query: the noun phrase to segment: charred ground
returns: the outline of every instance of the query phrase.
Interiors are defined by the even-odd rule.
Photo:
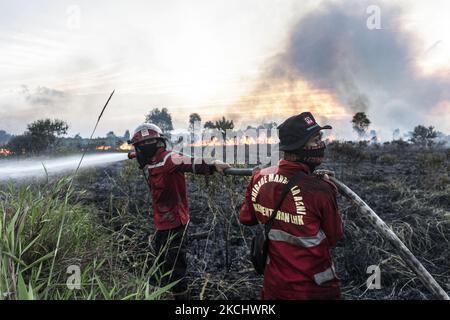
[[[329,145],[327,162],[321,167],[333,170],[338,178],[360,195],[393,229],[448,293],[450,290],[450,220],[449,149],[421,149],[408,145],[390,144],[370,146],[363,143],[335,143]],[[238,214],[249,178],[213,176],[208,177],[187,175],[188,193],[191,215],[189,227],[188,273],[192,299],[258,299],[263,278],[256,275],[248,258],[249,246],[254,230],[239,224]],[[333,251],[337,272],[342,281],[344,299],[425,299],[432,298],[425,288],[388,244],[370,226],[358,210],[342,197],[338,197],[345,228],[345,237]],[[150,251],[151,237],[154,231],[149,212],[151,201],[142,174],[135,167],[135,163],[123,163],[87,172],[78,177],[77,188],[88,191],[79,200],[97,208],[104,227],[110,230],[118,255],[117,262],[123,270],[131,271],[139,265],[137,261]],[[371,265],[379,265],[381,272],[381,289],[367,290],[366,282],[369,275],[366,268]]]

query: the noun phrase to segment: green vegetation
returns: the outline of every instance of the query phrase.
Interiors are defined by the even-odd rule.
[[[371,122],[368,118],[366,114],[363,112],[357,112],[353,117],[351,123],[352,121],[353,128],[357,133],[360,138],[364,137],[368,129]]]
[[[80,172],[71,189],[68,177],[49,183],[35,183],[31,186],[0,185],[0,290],[6,299],[122,299],[171,298],[167,287],[160,290],[146,284],[150,274],[157,274],[157,266],[150,254],[149,237],[154,232],[148,212],[151,205],[148,190],[141,173],[132,161],[105,168],[95,168]],[[328,160],[324,167],[335,171],[337,178],[349,185],[386,221],[444,288],[449,292],[450,230],[450,194],[448,174],[448,150],[431,152],[409,147],[400,151],[393,145],[375,147],[362,143],[333,143],[328,150]],[[238,224],[238,213],[249,177],[196,176],[188,175],[188,193],[191,212],[188,279],[192,299],[258,299],[262,279],[254,273],[248,254],[253,230]],[[345,225],[345,239],[333,250],[338,275],[342,279],[343,295],[346,299],[428,299],[432,297],[387,242],[371,229],[355,207],[339,196],[339,202]],[[382,290],[366,290],[367,270],[368,265],[380,265],[382,278]],[[70,290],[66,285],[73,273],[67,273],[69,266],[80,266],[81,289]],[[146,271],[146,261],[150,257],[151,269]]]
[[[224,117],[222,117],[222,118],[214,122],[210,121],[208,121],[204,124],[204,128],[207,129],[215,129],[219,130],[222,134],[223,138],[225,139],[227,129],[228,130],[233,130],[234,128],[234,124],[233,120],[229,120]]]
[[[158,259],[151,254],[151,236],[154,232],[149,214],[151,202],[143,175],[131,161],[112,165],[106,168],[92,168],[79,173],[73,181],[71,177],[65,177],[49,182],[28,181],[24,183],[0,184],[0,299],[171,299],[169,292],[174,283],[161,288],[148,285],[149,276],[159,276]],[[450,291],[450,183],[449,172],[450,149],[446,150],[434,143],[434,129],[417,126],[410,143],[399,139],[381,145],[367,141],[343,142],[335,141],[328,144],[324,168],[333,170],[338,178],[357,192],[393,229],[442,286],[446,291]],[[199,176],[187,175],[189,204],[191,210],[188,278],[192,299],[257,299],[260,294],[262,278],[254,273],[248,254],[254,230],[241,226],[238,215],[249,177]],[[355,207],[339,196],[339,202],[345,226],[345,237],[333,251],[338,276],[342,279],[343,296],[347,299],[427,299],[432,297],[386,241],[371,229]],[[131,134],[127,131],[122,139],[110,131],[105,139],[100,138],[89,142],[78,135],[72,138],[63,138],[58,135],[65,131],[62,125],[60,131],[51,130],[41,136],[53,153],[85,150],[93,146],[120,143]],[[380,265],[383,285],[380,290],[366,290],[367,270],[368,265]],[[146,119],[166,121],[165,130],[171,130],[171,118],[166,108],[155,111]],[[234,129],[233,121],[223,118],[215,123],[207,121],[204,128]],[[362,114],[356,123],[364,136],[370,122]],[[43,122],[28,131],[38,137],[43,125],[51,126],[52,122]],[[261,127],[273,128],[277,125],[268,123]],[[192,114],[190,120],[199,119],[200,115]]]
[[[113,131],[108,132],[105,138],[86,139],[77,134],[73,137],[64,137],[67,133],[69,127],[67,123],[61,120],[41,119],[29,124],[26,131],[21,135],[11,136],[4,131],[0,129],[0,149],[8,150],[8,154],[0,151],[0,157],[13,156],[18,156],[25,157],[39,155],[50,155],[54,156],[78,153],[85,151],[94,151],[98,150],[105,151],[116,151],[130,139],[130,133],[127,129],[123,137],[115,135]]]
[[[438,135],[433,126],[426,127],[422,125],[419,125],[414,128],[414,130],[411,135],[412,135],[411,141],[415,144],[423,147],[426,146],[430,147],[435,144],[434,140]]]
[[[67,123],[61,120],[43,119],[45,120],[38,120],[32,123],[27,126],[27,131],[22,135],[12,137],[8,143],[7,148],[17,155],[28,153],[31,154],[39,154],[54,149],[57,145],[58,137],[65,135],[69,127]]]
[[[0,146],[2,146],[6,144],[9,140],[11,137],[12,136],[5,131],[4,130],[0,130]]]
[[[149,285],[147,279],[158,271],[156,262],[147,270],[145,257],[133,255],[133,266],[128,265],[126,260],[128,252],[124,249],[123,244],[128,238],[123,229],[111,230],[112,220],[101,219],[101,212],[92,204],[83,203],[84,191],[75,191],[69,178],[63,178],[48,184],[16,187],[12,183],[0,188],[0,299],[158,299],[164,296],[173,284],[160,289]],[[74,278],[75,270],[80,270],[78,279]]]
[[[189,115],[189,126],[188,128],[189,132],[193,133],[194,131],[194,126],[196,122],[201,122],[201,118],[199,114],[197,113],[193,113]]]
[[[151,123],[155,124],[160,127],[163,132],[167,134],[169,134],[173,129],[172,118],[167,108],[162,108],[161,110],[157,108],[153,108],[146,116],[145,121]]]

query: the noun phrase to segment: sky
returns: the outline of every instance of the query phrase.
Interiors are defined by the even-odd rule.
[[[417,124],[432,125],[446,134],[450,134],[450,21],[446,15],[450,10],[450,1],[359,1],[233,0],[103,1],[0,0],[0,129],[15,134],[23,133],[28,123],[41,118],[56,118],[66,120],[70,126],[69,135],[90,136],[100,111],[112,90],[116,91],[98,128],[97,136],[112,131],[119,135],[138,126],[152,108],[168,107],[177,130],[186,129],[190,113],[197,112],[204,122],[226,116],[242,128],[268,121],[280,122],[292,115],[311,110],[320,123],[333,125],[333,136],[345,138],[353,137],[350,121],[355,112],[364,111],[372,122],[371,127],[383,139],[390,139],[395,128],[406,134]]]

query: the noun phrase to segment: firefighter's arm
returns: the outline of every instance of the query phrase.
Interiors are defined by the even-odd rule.
[[[177,172],[191,173],[198,174],[212,174],[215,170],[215,166],[211,164],[206,163],[204,160],[190,157],[188,156],[176,155],[171,156],[171,166],[170,171]]]
[[[202,159],[194,158],[186,156],[179,156],[171,158],[174,165],[173,170],[180,172],[187,172],[197,174],[211,174],[217,171],[218,172],[223,173],[223,170],[230,167],[229,165],[218,160],[210,160],[206,161]]]
[[[240,214],[239,219],[242,224],[250,226],[258,224],[258,221],[256,217],[253,205],[251,199],[252,182],[251,180],[249,184],[247,187],[246,193],[243,204],[240,210]]]
[[[321,224],[322,230],[324,231],[330,245],[330,246],[334,246],[338,241],[342,239],[343,235],[343,229],[341,217],[336,198],[336,192],[330,192],[325,195],[323,195],[321,211],[321,217],[322,215]]]
[[[219,160],[213,160],[212,163],[215,167],[215,170],[220,173],[223,174],[224,174],[224,170],[231,168],[231,166],[230,165]]]

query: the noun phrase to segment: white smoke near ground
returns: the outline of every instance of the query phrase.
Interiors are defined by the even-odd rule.
[[[74,156],[71,156],[48,159],[40,158],[16,159],[0,160],[0,181],[31,179],[38,179],[50,176],[65,174],[73,174],[77,168],[81,159],[81,155]],[[119,162],[127,159],[127,153],[109,153],[105,154],[86,155],[83,160],[79,170],[89,168],[108,165],[112,163]]]

